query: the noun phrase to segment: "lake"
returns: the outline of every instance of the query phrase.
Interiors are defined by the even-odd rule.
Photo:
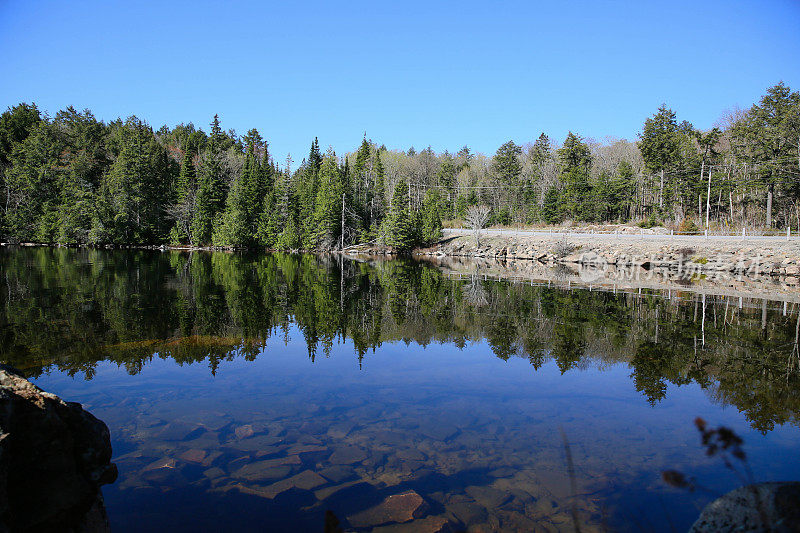
[[[706,457],[693,421],[700,416],[713,426],[727,425],[743,438],[748,466],[756,481],[800,479],[800,372],[797,305],[691,293],[601,291],[544,284],[448,277],[436,267],[408,260],[362,262],[330,256],[89,250],[3,247],[0,254],[0,360],[21,370],[41,388],[82,404],[109,426],[120,479],[102,489],[113,531],[321,531],[327,509],[347,528],[364,531],[388,522],[373,509],[389,496],[415,491],[423,500],[407,530],[434,530],[446,522],[453,530],[572,531],[576,519],[584,531],[686,530],[706,503],[745,482],[718,457]],[[697,491],[670,488],[660,479],[663,470],[677,470],[695,478]]]

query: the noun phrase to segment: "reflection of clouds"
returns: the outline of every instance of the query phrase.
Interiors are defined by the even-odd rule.
[[[468,284],[462,287],[462,290],[465,297],[470,304],[476,307],[482,307],[489,304],[488,296],[479,277],[473,276]]]

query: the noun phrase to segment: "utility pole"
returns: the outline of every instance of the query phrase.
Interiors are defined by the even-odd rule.
[[[341,225],[340,248],[342,251],[344,248],[345,223],[345,201],[346,193],[343,191],[342,196]]]
[[[708,229],[709,225],[710,203],[710,195],[711,183],[712,167],[709,168],[708,180],[706,208],[706,228]]]

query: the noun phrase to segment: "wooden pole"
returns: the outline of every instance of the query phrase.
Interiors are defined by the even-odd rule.
[[[710,227],[709,226],[710,202],[711,183],[712,167],[709,168],[708,181],[707,193],[706,206],[706,228]]]

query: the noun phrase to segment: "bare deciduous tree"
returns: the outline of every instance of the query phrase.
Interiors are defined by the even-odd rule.
[[[476,239],[476,246],[480,246],[479,237],[480,239],[480,232],[487,222],[490,210],[487,206],[470,206],[466,213],[466,222],[473,231]]]

